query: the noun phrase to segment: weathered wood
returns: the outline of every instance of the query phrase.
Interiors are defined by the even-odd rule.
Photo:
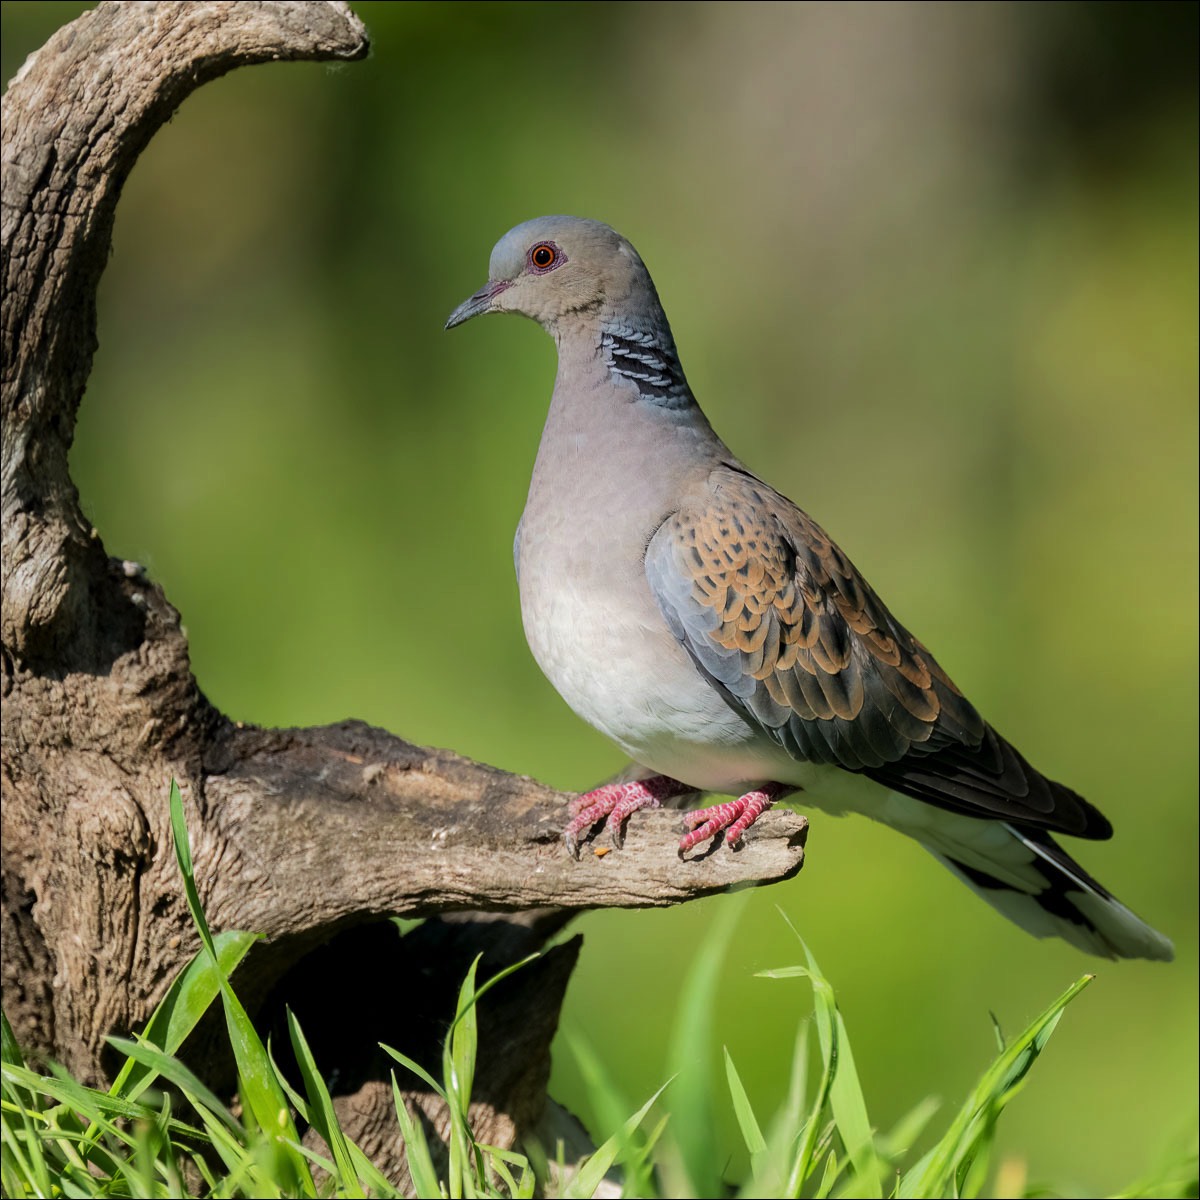
[[[783,811],[764,816],[740,853],[721,851],[683,864],[676,855],[677,819],[667,812],[639,814],[623,851],[571,859],[561,847],[564,798],[537,783],[355,723],[305,730],[268,731],[234,725],[209,705],[193,678],[178,614],[140,567],[107,558],[100,536],[82,516],[67,455],[96,343],[96,288],[109,254],[115,209],[124,181],[151,137],[196,87],[238,66],[275,60],[355,60],[367,55],[366,30],[344,3],[103,3],[57,33],[21,70],[3,99],[3,595],[0,601],[3,707],[3,994],[5,1010],[28,1053],[61,1061],[81,1078],[99,1082],[105,1075],[104,1038],[141,1025],[196,945],[173,858],[167,809],[169,779],[181,782],[199,884],[212,927],[253,929],[268,937],[244,967],[239,986],[259,1007],[313,990],[306,957],[338,935],[389,914],[424,916],[470,911],[517,914],[499,924],[477,921],[455,937],[472,952],[447,955],[432,936],[409,943],[406,955],[428,942],[424,971],[442,980],[437,1002],[450,998],[475,950],[490,947],[497,966],[536,945],[572,911],[603,906],[654,906],[795,875],[803,860],[804,819]],[[490,1141],[506,1142],[541,1114],[552,1036],[574,951],[517,974],[489,1018],[503,1026],[520,1012],[523,1038],[502,1037],[485,1072]],[[371,1113],[380,1073],[347,1068],[362,1045],[321,1066],[355,1082],[340,1102]],[[384,1029],[364,1021],[363,1039],[386,1038]],[[359,1121],[364,1135],[382,1120],[376,1113]]]

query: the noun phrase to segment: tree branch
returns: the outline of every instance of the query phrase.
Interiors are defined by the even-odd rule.
[[[215,878],[211,900],[238,927],[291,934],[368,912],[424,916],[443,911],[514,911],[549,906],[574,909],[663,906],[768,879],[788,878],[801,867],[804,818],[782,809],[739,853],[721,852],[684,863],[678,856],[679,814],[661,810],[634,817],[635,832],[620,851],[607,854],[608,841],[576,862],[564,850],[561,837],[567,798],[533,782],[443,751],[414,746],[357,722],[313,730],[234,732],[226,744],[231,766],[206,778],[206,797],[221,843],[238,849],[238,869]],[[312,880],[323,881],[314,896]]]

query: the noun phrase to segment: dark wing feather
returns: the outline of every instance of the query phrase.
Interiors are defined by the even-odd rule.
[[[1070,789],[1044,778],[986,723],[921,644],[894,619],[850,561],[813,520],[772,489],[742,470],[728,465],[713,472],[704,488],[661,524],[646,548],[645,567],[650,587],[669,626],[701,670],[732,704],[798,759],[833,764],[863,774],[895,790],[945,808],[1095,838],[1111,836],[1111,827],[1100,813]]]

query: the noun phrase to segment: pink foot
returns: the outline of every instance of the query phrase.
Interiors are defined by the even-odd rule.
[[[681,856],[697,845],[713,838],[722,829],[726,830],[725,843],[732,848],[739,844],[744,833],[774,802],[794,789],[778,784],[770,783],[735,800],[718,805],[686,813],[683,820],[692,829],[680,841],[679,852]]]
[[[658,808],[662,801],[694,790],[687,785],[664,776],[653,776],[647,779],[622,783],[608,784],[575,798],[570,805],[571,820],[563,832],[564,841],[569,852],[577,858],[579,854],[579,836],[604,818],[607,827],[611,831],[614,844],[620,847],[623,824],[631,814],[643,808]]]

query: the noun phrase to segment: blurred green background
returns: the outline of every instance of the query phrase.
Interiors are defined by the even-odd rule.
[[[786,909],[837,988],[875,1120],[886,1126],[928,1092],[958,1101],[994,1049],[989,1010],[1013,1033],[1083,971],[1099,970],[1000,1128],[1002,1152],[1027,1158],[1030,1177],[1092,1193],[1124,1186],[1195,1125],[1197,1084],[1196,489],[1196,4],[818,4],[355,4],[374,36],[370,61],[336,69],[299,63],[243,70],[200,90],[152,143],[127,184],[100,298],[100,344],[73,451],[75,480],[110,553],[145,562],[183,614],[201,687],[231,717],[272,725],[313,724],[351,716],[576,790],[620,767],[620,754],[572,715],[536,670],[521,634],[510,550],[553,379],[553,344],[530,322],[489,321],[443,336],[445,314],[484,281],[491,244],[515,222],[555,211],[602,218],[637,244],[660,288],[693,389],[736,453],[820,520],[986,714],[1042,769],[1087,794],[1117,825],[1113,843],[1075,847],[1086,866],[1177,944],[1174,966],[1091,961],[1064,944],[1037,942],[995,915],[914,845],[882,828],[815,815],[803,876],[750,898],[724,970],[716,1024],[762,1114],[780,1101],[805,991],[751,976],[799,956],[775,906]],[[661,1082],[679,987],[723,898],[668,911],[593,914],[563,1020],[592,1041],[635,1107]],[[3,4],[3,77],[84,5],[40,2]],[[577,1070],[557,1052],[552,1093],[588,1117]],[[736,1132],[714,1129],[719,1148],[733,1154]]]

